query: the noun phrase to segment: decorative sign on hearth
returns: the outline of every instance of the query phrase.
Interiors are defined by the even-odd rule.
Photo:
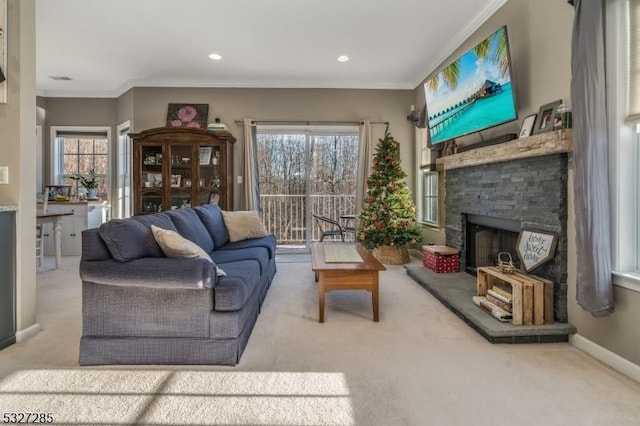
[[[528,230],[522,230],[519,235],[516,247],[516,250],[521,262],[522,266],[527,273],[541,265],[551,260],[554,256],[558,238],[557,234]]]

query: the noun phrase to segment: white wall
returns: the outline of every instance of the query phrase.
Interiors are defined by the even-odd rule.
[[[16,254],[17,258],[16,272],[17,286],[17,321],[18,339],[22,339],[37,328],[36,321],[35,224],[35,182],[36,178],[35,133],[36,119],[35,66],[35,0],[8,0],[8,68],[6,74],[8,86],[8,103],[0,105],[0,164],[9,166],[10,185],[0,185],[0,205],[14,205],[18,207],[16,236],[17,240]]]

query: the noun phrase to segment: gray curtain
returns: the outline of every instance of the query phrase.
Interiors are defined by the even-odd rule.
[[[363,206],[364,197],[366,193],[366,186],[365,181],[369,174],[371,155],[371,142],[372,138],[371,133],[371,125],[370,120],[364,120],[359,127],[358,165],[356,187],[356,215],[359,215]]]
[[[244,196],[244,209],[249,210],[260,211],[260,203],[259,180],[257,157],[256,128],[254,120],[245,117],[244,122],[244,155],[243,174]]]
[[[598,0],[576,0],[572,47],[572,69],[571,92],[573,108],[573,141],[575,220],[577,252],[577,302],[584,309],[597,317],[606,316],[614,311],[613,292],[611,274],[611,252],[608,174],[608,143],[606,122],[603,1]]]

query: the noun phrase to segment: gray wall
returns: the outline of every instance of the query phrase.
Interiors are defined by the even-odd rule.
[[[126,121],[131,121],[131,132],[165,126],[168,103],[209,103],[209,120],[219,117],[237,139],[234,149],[234,175],[241,175],[243,154],[243,129],[234,122],[249,117],[258,120],[357,122],[367,118],[373,121],[389,121],[391,133],[400,144],[402,167],[408,173],[407,181],[412,190],[414,179],[414,157],[413,128],[406,119],[414,93],[409,90],[282,89],[196,88],[133,88],[117,99],[60,98],[39,99],[38,104],[43,110],[45,126],[43,133],[45,174],[45,182],[50,175],[50,126],[109,126],[113,129],[111,144],[114,154],[117,142],[116,126]],[[240,208],[242,187],[234,181],[234,208]],[[384,124],[373,125],[374,145],[384,132]],[[116,182],[116,177],[113,173],[110,182]]]
[[[133,89],[129,90],[117,99],[117,124],[119,125],[125,122],[130,121],[132,126],[134,117],[133,112],[134,108],[133,99]]]
[[[484,132],[484,139],[509,132],[518,133],[523,118],[532,113],[537,113],[540,106],[557,99],[570,102],[570,83],[571,77],[570,64],[571,38],[574,10],[565,0],[510,0],[485,23],[458,49],[440,66],[446,65],[504,24],[508,30],[519,120]],[[576,326],[579,334],[610,351],[636,364],[640,365],[640,318],[640,293],[619,287],[615,288],[616,311],[611,317],[596,319],[581,309],[575,301],[576,289],[576,265],[579,260],[576,255],[572,168],[570,163],[568,186],[568,314],[568,321]],[[424,91],[421,83],[415,90],[415,105],[424,106]],[[457,141],[462,146],[481,141],[479,135],[470,135]]]
[[[234,147],[234,175],[239,175],[242,168],[243,149],[242,144],[242,127],[236,126],[235,121],[248,117],[258,120],[311,121],[360,121],[367,118],[373,121],[389,121],[390,131],[400,144],[402,167],[408,173],[407,182],[413,190],[414,174],[414,142],[413,128],[405,118],[413,101],[413,92],[409,90],[354,90],[332,89],[249,89],[225,88],[135,88],[133,104],[134,128],[136,132],[149,128],[165,126],[168,103],[209,103],[209,120],[218,117],[238,139]],[[374,145],[384,134],[384,125],[373,125]],[[240,208],[239,200],[242,188],[234,181],[234,208]]]
[[[118,101],[113,98],[38,98],[38,116],[44,115],[43,138],[43,184],[50,184],[51,168],[51,126],[92,126],[111,127],[110,149],[115,153],[117,140],[116,130],[117,122],[117,112]],[[115,171],[113,171],[110,182],[115,182]],[[116,157],[111,157],[113,162]]]

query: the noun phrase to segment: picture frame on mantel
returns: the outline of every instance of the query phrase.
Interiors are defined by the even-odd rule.
[[[557,100],[541,106],[538,113],[538,117],[534,127],[534,135],[550,131],[552,131],[554,127],[554,118],[556,114],[558,108],[562,102],[562,100]]]
[[[7,7],[7,0],[0,0],[0,103],[7,103],[7,93],[8,89],[7,76],[7,24],[8,19],[7,16],[8,12]]]
[[[533,114],[524,118],[523,121],[519,134],[519,138],[527,137],[532,135],[537,114]]]

